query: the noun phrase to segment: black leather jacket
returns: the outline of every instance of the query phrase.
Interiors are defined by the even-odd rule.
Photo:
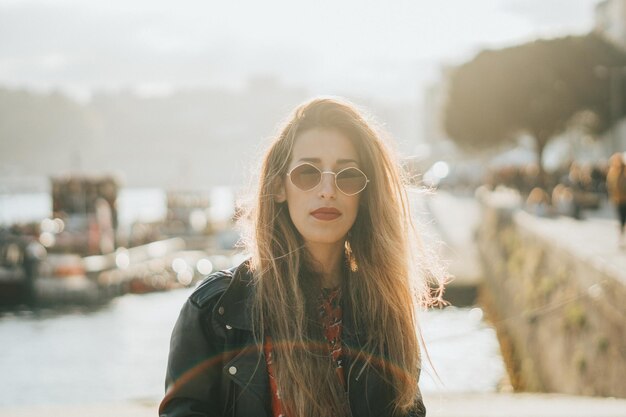
[[[251,274],[243,263],[240,267],[214,273],[203,281],[185,303],[172,333],[166,379],[166,394],[159,408],[159,417],[272,417],[268,376],[265,360],[263,353],[254,342],[251,328],[250,311],[251,294],[253,287],[249,285]],[[391,406],[392,392],[375,368],[346,355],[344,365],[348,373],[346,380],[349,401],[353,417],[392,417]],[[359,336],[352,331],[352,319],[344,312],[342,342],[352,350],[359,347]],[[410,417],[425,417],[425,409],[420,396],[416,401],[415,411],[409,413]]]

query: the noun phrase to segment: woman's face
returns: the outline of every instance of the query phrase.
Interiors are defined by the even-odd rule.
[[[344,194],[336,188],[334,175],[328,174],[323,174],[320,184],[308,191],[304,191],[295,186],[288,176],[284,178],[279,200],[287,203],[290,216],[296,228],[308,245],[315,244],[335,244],[342,247],[348,232],[354,223],[358,213],[360,194],[349,196]],[[335,130],[319,129],[313,129],[304,132],[296,138],[288,171],[304,162],[308,162],[324,172],[328,171],[337,172],[347,167],[359,167],[358,155],[351,141],[341,133]]]

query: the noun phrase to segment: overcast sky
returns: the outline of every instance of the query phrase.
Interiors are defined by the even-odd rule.
[[[523,42],[539,37],[551,37],[588,32],[592,28],[595,0],[308,0],[242,0],[224,1],[202,0],[114,0],[100,1],[78,0],[0,0],[0,85],[42,89],[59,88],[80,96],[94,89],[132,88],[140,91],[158,93],[174,88],[200,86],[241,86],[254,74],[274,74],[289,84],[307,87],[314,94],[360,94],[386,98],[415,98],[420,96],[423,85],[436,77],[441,65],[460,63],[485,47],[496,48]]]

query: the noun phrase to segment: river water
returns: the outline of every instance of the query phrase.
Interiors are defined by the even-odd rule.
[[[180,309],[191,288],[161,293],[122,296],[97,309],[87,310],[4,312],[0,317],[0,406],[91,403],[134,400],[158,401],[163,392],[163,383],[168,351],[170,333]],[[420,320],[429,355],[439,377],[435,376],[433,369],[426,359],[420,385],[424,392],[493,392],[505,373],[494,330],[484,322],[479,308],[449,308],[422,313]]]

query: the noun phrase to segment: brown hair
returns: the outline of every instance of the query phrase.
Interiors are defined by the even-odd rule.
[[[367,335],[363,351],[375,353],[367,358],[368,366],[380,366],[386,379],[394,389],[396,410],[405,412],[412,407],[419,392],[418,383],[421,359],[415,307],[417,302],[429,300],[426,281],[415,278],[433,275],[432,271],[424,271],[424,263],[415,260],[411,237],[413,230],[406,193],[397,164],[381,136],[353,105],[338,99],[318,98],[299,106],[271,144],[263,159],[256,198],[240,220],[247,223],[246,247],[250,254],[256,289],[252,308],[255,334],[260,341],[268,331],[272,337],[274,370],[283,403],[291,416],[349,416],[349,407],[344,390],[335,374],[327,351],[322,348],[321,333],[312,309],[311,290],[317,284],[301,237],[291,221],[287,207],[274,199],[277,186],[285,177],[295,142],[300,134],[311,129],[331,129],[339,131],[352,141],[359,155],[360,167],[371,180],[362,195],[358,214],[346,244],[346,256],[353,259],[353,268],[347,267],[343,288],[344,305],[349,306],[357,332]],[[417,245],[417,256],[424,258],[423,246]]]

